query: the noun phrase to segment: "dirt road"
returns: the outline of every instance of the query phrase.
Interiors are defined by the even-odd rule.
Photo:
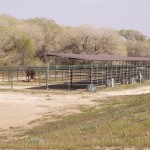
[[[150,86],[144,86],[146,87],[142,87],[134,89],[118,91],[101,92],[101,91],[96,92],[92,93],[83,91],[79,93],[70,92],[64,91],[66,92],[54,92],[52,91],[39,94],[40,91],[35,92],[31,94],[29,90],[28,90],[21,92],[19,91],[5,92],[6,91],[0,92],[0,129],[7,129],[17,127],[25,127],[29,126],[29,123],[34,121],[38,119],[49,117],[49,118],[53,119],[54,116],[71,114],[79,111],[76,106],[85,105],[96,105],[95,101],[92,100],[97,99],[103,99],[107,97],[121,95],[132,95],[150,93]]]

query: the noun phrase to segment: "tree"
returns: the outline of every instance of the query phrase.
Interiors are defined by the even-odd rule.
[[[119,34],[114,30],[109,28],[105,28],[103,29],[99,29],[99,31],[97,31],[98,36],[96,41],[95,44],[96,42],[95,51],[94,53],[97,54],[102,54],[119,55],[127,55],[127,53],[124,41],[120,38]]]
[[[25,64],[25,60],[31,58],[33,56],[34,48],[32,41],[26,36],[24,35],[22,36],[18,39],[17,52],[19,52],[20,57],[22,61],[21,65],[24,65]]]
[[[54,51],[60,48],[60,45],[58,39],[59,34],[62,32],[62,28],[58,25],[52,20],[50,20],[43,18],[34,18],[36,19],[32,19],[25,21],[29,24],[33,26],[33,25],[37,25],[42,31],[42,40],[41,38],[42,43],[40,47],[37,51],[37,56],[45,62],[46,61],[44,55],[46,53],[50,51]]]
[[[4,41],[3,46],[1,52],[3,52],[3,60],[5,60],[5,64],[7,61],[7,64],[19,64],[24,65],[25,61],[26,60],[31,58],[32,57],[33,57],[35,50],[34,44],[31,38],[26,34],[20,31],[13,29],[15,30],[9,30],[12,32],[5,31],[7,32],[7,36],[5,38],[5,43]]]
[[[127,54],[124,42],[120,37],[118,33],[112,29],[103,29],[99,28],[99,29],[91,27],[92,26],[81,26],[77,28],[71,28],[67,29],[66,36],[66,41],[64,46],[63,51],[65,51],[69,49],[70,52],[77,53],[96,54],[110,54],[125,55]]]
[[[150,56],[150,42],[147,40],[139,42],[129,42],[127,45],[128,54],[129,56],[133,56],[136,57],[134,56],[138,57],[140,56],[141,57],[146,57]]]
[[[120,29],[119,34],[128,41],[144,41],[146,38],[146,36],[141,33],[141,32],[133,30],[121,30]]]
[[[129,56],[144,56],[142,57],[150,56],[150,43],[148,39],[147,40],[146,36],[141,33],[141,32],[133,30],[122,30],[118,33],[127,41],[125,42],[126,44],[128,55]]]

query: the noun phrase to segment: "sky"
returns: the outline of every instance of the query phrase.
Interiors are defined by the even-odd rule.
[[[136,30],[141,32],[148,37],[150,37],[150,0],[0,0],[0,14],[6,14],[15,17],[19,19],[26,19],[38,17],[42,17],[53,20],[60,25],[69,26],[76,26],[88,24],[99,28],[104,27],[113,28],[116,30],[129,29]]]

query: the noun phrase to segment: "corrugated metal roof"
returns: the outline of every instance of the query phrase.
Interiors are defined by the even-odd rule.
[[[85,54],[81,54],[67,53],[48,53],[47,56],[54,56],[66,58],[71,59],[83,60],[92,61],[150,61],[150,58],[146,57],[131,57],[123,56],[107,55],[104,54],[100,55]]]

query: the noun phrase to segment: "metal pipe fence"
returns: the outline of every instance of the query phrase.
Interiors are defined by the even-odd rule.
[[[47,89],[57,87],[62,87],[62,89],[69,89],[75,87],[79,88],[84,87],[84,89],[87,85],[92,84],[96,86],[111,86],[112,82],[112,78],[115,85],[116,84],[129,84],[138,82],[142,82],[145,80],[149,80],[150,78],[150,63],[149,61],[145,62],[139,61],[135,62],[129,61],[103,61],[101,62],[95,62],[91,64],[85,65],[63,65],[51,66],[29,67],[28,66],[24,67],[0,67],[0,89],[5,89],[28,88],[39,88]],[[32,80],[32,77],[27,76],[27,71],[29,70],[33,70],[34,72],[34,76]]]

